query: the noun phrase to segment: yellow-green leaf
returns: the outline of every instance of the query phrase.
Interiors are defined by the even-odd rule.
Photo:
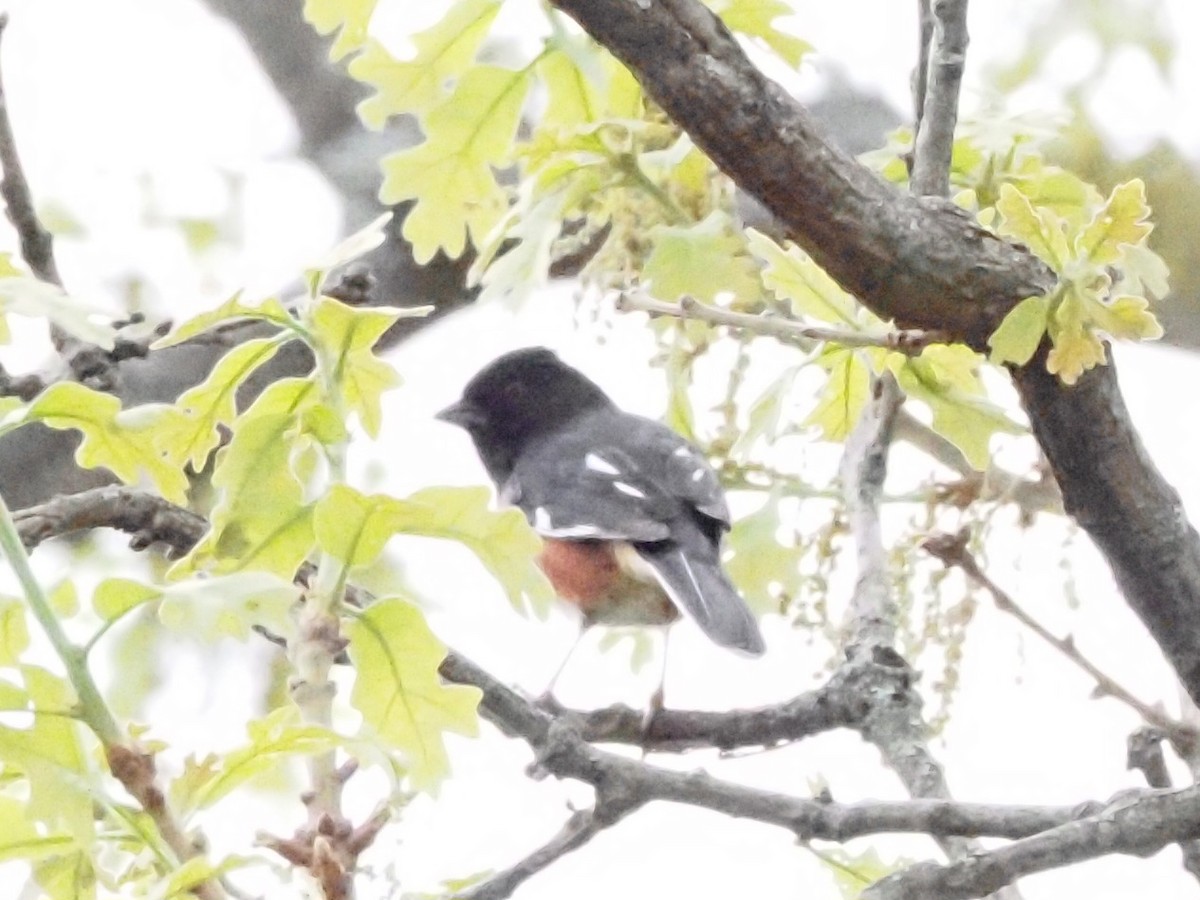
[[[47,319],[76,337],[107,350],[113,349],[115,332],[108,317],[96,309],[90,309],[71,297],[60,286],[18,273],[4,274],[3,270],[12,268],[10,263],[7,267],[0,265],[0,313],[13,313],[29,317]]]
[[[743,238],[735,234],[728,214],[715,210],[701,222],[686,226],[657,226],[650,231],[653,248],[642,273],[654,295],[667,300],[674,300],[686,294],[710,304],[720,293],[728,293],[744,302],[755,300],[760,292],[756,263],[747,253]]]
[[[798,67],[804,56],[812,50],[812,45],[801,39],[778,29],[774,24],[774,19],[796,15],[795,9],[783,0],[724,0],[711,4],[730,30],[757,39],[772,50],[793,68]]]
[[[369,25],[378,0],[306,0],[303,12],[304,17],[319,34],[327,35],[337,30],[338,34],[330,50],[330,59],[337,60],[360,47],[367,39]]]
[[[803,424],[818,427],[824,440],[836,442],[844,440],[853,428],[868,398],[870,389],[870,373],[868,367],[854,350],[841,347],[830,347],[825,350],[816,362],[828,371],[829,375],[822,389],[818,404],[805,420]]]
[[[32,820],[27,816],[24,804],[13,797],[0,794],[0,862],[15,860],[33,860],[67,852],[77,846],[69,835],[57,833],[44,834],[39,831]]]
[[[368,39],[362,53],[350,63],[350,76],[375,88],[376,93],[359,104],[357,113],[370,128],[381,129],[390,117],[402,113],[422,113],[444,99],[446,84],[459,77],[474,60],[477,49],[485,37],[500,7],[500,0],[459,0],[430,28],[409,38],[417,51],[411,59],[398,60],[379,42]]]
[[[527,605],[537,611],[543,611],[553,595],[548,583],[533,561],[540,548],[540,541],[519,511],[511,508],[500,511],[489,510],[490,492],[484,488],[441,487],[422,490],[402,500],[397,500],[392,508],[390,526],[400,533],[455,540],[470,548],[504,588],[511,602],[519,609]]]
[[[795,245],[790,243],[786,250],[765,234],[751,228],[746,231],[749,250],[766,265],[762,275],[762,284],[782,299],[789,301],[795,314],[827,322],[849,325],[857,329],[855,301],[846,293],[806,254]]]
[[[1103,343],[1086,323],[1085,298],[1075,286],[1069,286],[1051,317],[1048,329],[1053,345],[1047,360],[1047,371],[1057,375],[1068,385],[1074,384],[1084,372],[1107,361]]]
[[[299,323],[277,298],[268,298],[257,304],[243,304],[240,292],[215,309],[200,314],[178,325],[168,334],[154,343],[151,348],[156,350],[178,344],[219,325],[246,319],[269,322],[286,329],[303,334]]]
[[[1031,296],[1020,302],[1007,314],[999,327],[987,340],[992,350],[989,358],[993,363],[1000,364],[1007,362],[1023,365],[1029,361],[1046,331],[1049,309],[1049,299],[1044,296]]]
[[[219,451],[212,480],[221,497],[212,514],[212,528],[191,553],[171,570],[174,578],[208,568],[217,574],[259,569],[290,579],[313,545],[311,505],[304,502],[303,488],[289,463],[300,414],[315,398],[311,383],[303,379],[283,379],[270,386],[238,421],[230,443]]]
[[[1096,326],[1113,338],[1137,340],[1154,340],[1163,336],[1163,330],[1156,318],[1148,309],[1150,303],[1142,296],[1120,295],[1108,301],[1095,297],[1087,297],[1089,315]]]
[[[400,379],[393,367],[379,359],[372,351],[379,338],[405,311],[389,308],[366,308],[352,307],[328,297],[321,297],[314,307],[312,317],[314,337],[321,347],[320,357],[323,365],[332,365],[332,374],[349,409],[357,413],[365,431],[372,437],[377,437],[381,423],[381,396],[383,392],[399,384]]]
[[[318,546],[350,568],[367,565],[375,561],[390,538],[405,527],[411,512],[405,503],[385,495],[364,495],[346,485],[334,485],[326,495],[317,503],[314,515],[314,531]]]
[[[249,340],[234,347],[219,361],[205,380],[180,396],[174,405],[181,415],[167,421],[164,428],[156,433],[156,444],[180,468],[189,462],[197,472],[202,469],[208,456],[220,441],[218,426],[230,424],[237,417],[236,396],[239,387],[253,372],[273,358],[282,343],[277,337]]]
[[[83,436],[75,455],[76,461],[85,468],[105,467],[127,484],[136,484],[144,473],[164,497],[177,504],[185,503],[188,483],[184,472],[155,448],[145,432],[152,419],[144,407],[122,412],[120,401],[111,395],[95,391],[75,382],[60,382],[48,388],[28,408],[27,417],[57,429],[78,429]]]
[[[26,618],[26,604],[21,600],[0,596],[0,666],[14,666],[18,664],[21,655],[29,645],[29,633]],[[0,835],[4,830],[0,829]]]
[[[201,761],[189,760],[183,774],[173,781],[170,787],[170,795],[176,809],[183,814],[211,807],[237,789],[266,775],[274,775],[288,760],[336,749],[342,741],[333,731],[301,722],[295,705],[278,707],[260,720],[251,720],[247,725],[247,743],[219,756],[210,756]]]
[[[45,900],[96,900],[96,874],[90,851],[80,851],[51,856],[36,861],[32,867],[35,880],[44,893]]]
[[[20,769],[28,783],[29,797],[26,808],[29,817],[55,831],[62,829],[84,844],[90,844],[94,830],[92,773],[79,733],[80,725],[76,720],[63,714],[74,707],[75,698],[68,684],[61,678],[35,666],[25,665],[20,670],[34,708],[49,714],[33,716],[28,729],[0,725],[0,758]]]
[[[158,611],[160,620],[169,628],[205,640],[228,637],[240,640],[246,639],[255,625],[265,626],[273,633],[288,637],[294,630],[291,614],[299,598],[299,590],[293,582],[262,571],[243,571],[228,575],[192,579],[167,586],[161,590],[161,601]]]
[[[136,607],[159,597],[162,593],[160,589],[150,585],[124,578],[110,578],[103,581],[96,587],[92,599],[92,606],[97,615],[106,621],[111,621],[119,618]]]
[[[1076,240],[1081,256],[1100,266],[1117,262],[1121,257],[1123,245],[1141,245],[1151,232],[1153,226],[1147,220],[1150,214],[1150,209],[1146,201],[1144,184],[1139,178],[1114,187],[1105,205],[1096,212],[1092,220]]]
[[[403,234],[412,244],[417,262],[426,263],[439,248],[454,259],[463,253],[468,235],[477,245],[499,221],[508,205],[507,193],[497,184],[494,169],[509,161],[520,113],[531,77],[528,71],[481,65],[470,69],[459,81],[452,96],[427,114],[422,123],[427,138],[422,144],[384,159],[384,181],[380,191],[381,200],[389,206],[409,199],[417,201],[404,222]]]
[[[481,694],[476,688],[442,683],[437,670],[446,652],[415,607],[395,597],[379,600],[347,627],[350,654],[357,675],[350,700],[369,727],[407,756],[414,787],[432,790],[449,771],[443,735],[448,731],[474,736],[477,731],[476,709]]]
[[[994,206],[1003,217],[999,230],[1001,234],[1013,237],[1026,245],[1030,250],[1054,269],[1061,272],[1071,256],[1062,220],[1047,208],[1035,208],[1024,194],[1014,186],[1006,183],[1001,186],[999,198]]]

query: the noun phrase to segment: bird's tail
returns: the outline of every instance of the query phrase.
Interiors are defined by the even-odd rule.
[[[730,581],[721,565],[717,548],[704,539],[694,547],[674,540],[635,545],[636,551],[650,566],[673,603],[684,613],[694,620],[713,641],[723,646],[757,656],[764,652],[765,645],[756,619]]]

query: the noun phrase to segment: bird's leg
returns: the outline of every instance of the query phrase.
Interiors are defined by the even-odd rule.
[[[665,680],[669,642],[670,623],[663,626],[662,635],[663,637],[659,680],[656,688],[649,698],[649,703],[643,714],[641,722],[641,732],[643,747],[643,757],[646,752],[646,746],[653,721],[658,712],[664,708],[665,702]]]
[[[577,635],[570,648],[556,669],[545,689],[536,701],[538,705],[551,711],[561,710],[562,706],[554,695],[554,690],[559,679],[581,643],[583,638],[587,631],[588,623],[582,617],[579,622]]]

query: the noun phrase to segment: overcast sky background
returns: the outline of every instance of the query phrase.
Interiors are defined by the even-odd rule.
[[[291,158],[296,131],[235,32],[193,0],[10,0],[11,21],[0,56],[16,133],[37,198],[78,223],[80,236],[59,242],[59,262],[69,288],[84,301],[106,305],[134,272],[146,277],[146,304],[177,317],[220,301],[239,286],[270,292],[339,237],[337,202],[312,170]],[[1124,769],[1125,739],[1136,719],[1113,701],[1090,700],[1091,683],[985,602],[968,640],[962,690],[952,723],[934,745],[958,800],[1060,804],[1103,798],[1140,781]],[[517,312],[486,308],[429,329],[392,354],[407,383],[390,398],[382,440],[354,448],[354,463],[369,488],[403,492],[427,483],[481,483],[484,477],[464,436],[429,418],[480,364],[505,349],[528,343],[552,343],[632,410],[658,416],[665,401],[661,378],[642,367],[650,346],[635,320],[612,321],[611,339],[602,345],[578,324],[567,290],[560,288]],[[537,877],[517,892],[520,900],[658,896],[791,898],[836,896],[827,873],[780,831],[685,808],[651,807]],[[370,858],[380,869],[392,861],[409,891],[514,861],[547,839],[567,817],[566,801],[588,802],[579,786],[524,779],[525,747],[490,737],[482,742],[455,741],[456,774],[436,801],[421,800]],[[1175,707],[1174,685],[1157,649],[1116,595],[1102,564],[1083,540],[1072,558],[1082,608],[1067,609],[1058,554],[1065,526],[1051,520],[990,549],[993,576],[1058,633],[1073,632],[1081,648],[1140,697]],[[501,677],[538,692],[573,639],[574,625],[561,613],[545,623],[519,618],[473,565],[424,545],[405,559],[440,635]],[[715,648],[684,622],[673,636],[666,695],[671,706],[719,709],[781,700],[818,683],[824,659],[802,636],[771,617],[764,626],[771,652],[763,661],[745,661]],[[1139,53],[1121,60],[1092,101],[1121,149],[1133,154],[1164,133],[1195,158],[1199,152],[1200,12],[1187,0],[1167,4],[1180,44],[1171,81],[1163,82]],[[829,63],[905,109],[914,42],[913,2],[801,2],[794,29],[821,52],[795,86],[810,92]],[[172,658],[173,679],[146,714],[179,754],[229,746],[238,740],[255,694],[245,688],[270,650],[230,644],[217,664],[184,644]],[[705,768],[731,779],[798,795],[825,779],[837,800],[904,797],[900,784],[854,734],[830,734],[791,748],[728,761],[704,754],[653,759],[668,768]],[[1200,379],[1195,358],[1172,350],[1121,348],[1122,381],[1147,443],[1195,516],[1200,512],[1196,416],[1178,414],[1177,394],[1162,387]],[[1111,858],[1025,880],[1020,887],[1029,900],[1194,897],[1195,885],[1170,848],[1151,861]],[[974,3],[965,103],[969,108],[989,100],[978,79],[986,63],[1014,53],[1041,4]],[[561,699],[573,704],[644,703],[655,673],[631,674],[622,655],[580,652],[561,683]],[[251,804],[206,822],[215,852],[245,849],[259,828],[286,833],[300,820],[298,804]],[[1013,111],[1052,111],[1057,90],[1086,71],[1095,49],[1082,39],[1064,43],[1048,80],[1011,99]],[[226,218],[241,237],[196,261],[170,219]],[[31,323],[0,356],[11,372],[36,364],[45,351],[41,324]],[[893,839],[852,843],[917,856],[933,852],[925,839]],[[47,579],[62,576],[65,556],[41,550],[37,559]],[[900,453],[901,479],[920,479],[920,460]],[[131,558],[120,540],[103,539],[117,566]],[[397,0],[388,21],[411,20],[413,4]],[[843,602],[853,574],[844,570],[831,604]],[[368,807],[374,788],[368,775],[353,796]],[[521,28],[520,3],[510,0],[511,28]],[[0,900],[8,899],[11,881],[0,877]],[[15,246],[4,229],[0,249]]]

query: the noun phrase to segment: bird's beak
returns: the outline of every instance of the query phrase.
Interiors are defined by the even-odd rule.
[[[469,430],[474,426],[481,424],[482,419],[478,412],[461,400],[437,412],[434,417],[437,419],[460,427]]]

